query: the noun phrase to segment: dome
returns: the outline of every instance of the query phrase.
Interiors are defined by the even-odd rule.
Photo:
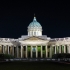
[[[28,36],[42,36],[42,27],[39,22],[38,23],[35,16],[33,20],[29,25],[27,30],[28,32]]]
[[[33,20],[29,25],[28,28],[34,28],[35,27],[42,28],[39,22],[38,23],[35,16]]]

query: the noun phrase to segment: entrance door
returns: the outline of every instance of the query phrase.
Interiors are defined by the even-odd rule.
[[[36,47],[34,46],[33,45],[32,50],[33,58],[36,58]]]
[[[33,52],[33,58],[36,58],[36,52]]]

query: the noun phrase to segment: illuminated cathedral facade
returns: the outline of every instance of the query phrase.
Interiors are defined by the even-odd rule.
[[[33,20],[29,25],[27,31],[28,31],[28,35],[23,35],[19,38],[18,39],[4,38],[0,38],[0,54],[3,54],[1,53],[5,54],[9,54],[15,56],[17,58],[51,58],[53,54],[62,53],[70,53],[70,37],[60,38],[53,38],[53,39],[49,37],[46,36],[48,35],[42,35],[42,30],[43,32],[41,24],[36,20],[36,17],[34,17]]]

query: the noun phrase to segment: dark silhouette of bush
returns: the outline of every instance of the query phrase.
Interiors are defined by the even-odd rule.
[[[70,58],[70,54],[68,53],[57,53],[59,54],[55,54],[51,57],[53,58],[57,58],[55,59],[62,58]]]
[[[0,54],[0,59],[10,59],[14,58],[14,56],[6,54]]]

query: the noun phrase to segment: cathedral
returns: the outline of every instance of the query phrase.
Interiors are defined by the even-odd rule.
[[[27,35],[23,35],[19,38],[18,39],[6,38],[0,38],[0,54],[3,54],[1,53],[5,54],[9,54],[15,56],[17,58],[51,58],[53,54],[62,53],[70,53],[70,37],[60,38],[53,38],[53,39],[49,37],[46,36],[48,35],[42,35],[42,30],[43,32],[41,24],[37,21],[36,17],[34,17],[32,22],[28,25],[27,29],[28,33]]]

